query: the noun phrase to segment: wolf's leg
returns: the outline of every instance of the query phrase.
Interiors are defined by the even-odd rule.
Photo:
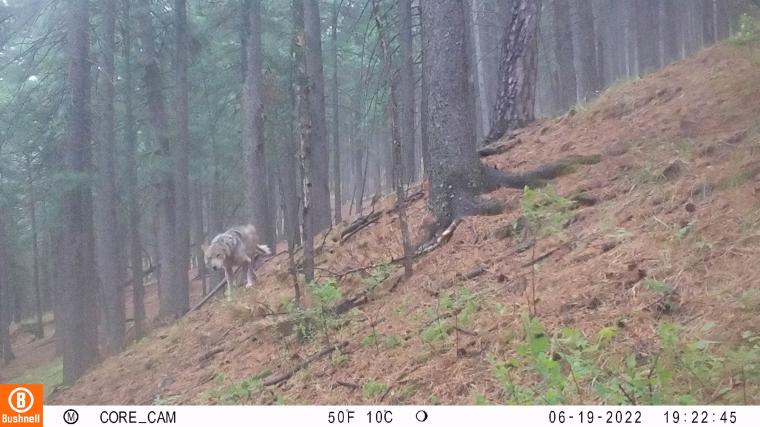
[[[229,267],[225,266],[224,270],[225,274],[226,286],[225,294],[228,301],[231,300],[231,296],[232,280],[233,275]]]
[[[254,281],[255,283],[256,279],[253,262],[249,262],[247,265],[247,281],[246,288],[250,288],[254,286]]]

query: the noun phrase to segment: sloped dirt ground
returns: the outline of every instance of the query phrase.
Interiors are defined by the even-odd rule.
[[[632,353],[643,359],[657,352],[656,325],[664,320],[682,325],[684,335],[712,340],[727,348],[741,340],[741,332],[760,330],[760,308],[749,309],[739,301],[748,289],[760,286],[760,270],[756,267],[760,250],[760,65],[751,59],[756,54],[730,45],[719,45],[640,80],[615,86],[586,107],[557,118],[541,120],[518,134],[520,145],[508,152],[485,160],[502,169],[528,169],[571,154],[603,154],[603,161],[556,180],[553,185],[561,195],[584,192],[589,206],[581,206],[566,231],[570,245],[551,237],[537,241],[535,257],[552,252],[537,264],[535,280],[538,316],[549,332],[561,326],[573,326],[592,338],[604,327],[616,324],[620,331],[603,357]],[[329,335],[332,343],[348,342],[342,353],[317,360],[284,382],[237,398],[242,403],[360,404],[381,402],[395,404],[426,403],[471,404],[477,394],[494,403],[506,399],[494,376],[486,354],[508,360],[521,336],[531,280],[531,250],[519,252],[521,238],[505,232],[520,216],[521,191],[504,189],[486,195],[506,205],[503,214],[465,218],[449,243],[415,262],[413,277],[392,286],[400,271],[398,264],[387,268],[390,278],[373,289],[369,302],[343,316],[346,325]],[[225,390],[252,376],[270,377],[287,371],[325,346],[323,336],[301,345],[287,332],[285,306],[293,292],[285,255],[278,255],[262,268],[256,289],[239,291],[231,304],[219,299],[168,328],[158,329],[117,357],[108,358],[71,388],[56,393],[52,402],[79,404],[224,403]],[[401,253],[396,215],[385,215],[376,223],[341,244],[334,229],[318,254],[318,273],[323,279],[355,268],[385,263]],[[432,343],[420,337],[441,315],[440,296],[466,288],[480,301],[470,323]],[[357,295],[374,283],[369,273],[382,274],[377,268],[342,276],[338,283],[343,296]],[[714,402],[760,403],[756,383],[717,393]],[[669,283],[676,290],[668,311],[661,308],[663,294],[644,285],[648,279]],[[425,200],[418,200],[409,209],[410,223],[416,230],[426,213]],[[366,383],[381,383],[390,387],[374,394]],[[373,331],[383,337],[377,346],[367,340]],[[384,339],[397,336],[399,344],[386,346]],[[394,205],[391,198],[381,201],[385,209]],[[706,333],[708,323],[720,325]]]

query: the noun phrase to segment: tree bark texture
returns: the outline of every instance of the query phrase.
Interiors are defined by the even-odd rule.
[[[71,384],[83,374],[94,363],[97,356],[97,278],[94,259],[93,206],[91,189],[87,179],[92,172],[90,90],[91,86],[89,48],[90,43],[89,24],[89,9],[87,0],[69,0],[66,19],[67,79],[65,96],[66,114],[66,135],[63,146],[63,168],[73,179],[61,195],[62,221],[63,233],[61,246],[67,249],[62,252],[61,262],[62,266],[60,300],[62,321],[59,325],[64,328],[61,332],[63,365],[63,379],[65,384]]]

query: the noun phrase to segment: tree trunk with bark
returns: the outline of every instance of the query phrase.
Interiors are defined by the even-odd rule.
[[[10,292],[10,279],[9,281],[10,268],[8,254],[8,241],[6,231],[6,226],[4,220],[7,216],[7,211],[0,205],[0,358],[3,364],[7,364],[15,358],[12,347],[9,329],[12,318],[12,312]]]
[[[302,0],[304,21],[306,70],[309,86],[309,99],[311,111],[310,149],[311,160],[310,165],[311,169],[312,201],[312,224],[315,234],[326,229],[331,225],[332,217],[330,203],[329,178],[329,147],[326,130],[324,76],[319,5],[318,0]]]
[[[140,1],[139,21],[141,30],[140,35],[143,55],[144,81],[151,126],[157,142],[156,147],[158,155],[164,166],[159,174],[156,190],[158,201],[158,245],[159,265],[158,274],[160,282],[159,291],[159,316],[166,318],[179,318],[188,310],[189,302],[186,298],[188,289],[182,289],[178,260],[175,215],[175,192],[174,187],[172,153],[168,123],[168,118],[164,104],[162,80],[150,9],[150,0]]]
[[[114,64],[115,42],[116,0],[104,0],[102,13],[103,27],[100,44],[101,48],[100,57],[101,68],[100,79],[99,120],[100,128],[96,138],[96,157],[97,179],[95,198],[95,217],[96,257],[103,300],[105,327],[106,348],[109,353],[117,353],[123,350],[125,335],[125,304],[122,284],[124,276],[121,270],[117,208],[115,154],[115,114],[114,110],[115,90],[115,68]]]
[[[312,136],[314,129],[312,125],[313,102],[311,98],[318,96],[310,91],[314,86],[310,81],[310,75],[307,71],[309,63],[306,57],[306,51],[309,45],[305,28],[305,6],[300,0],[293,0],[295,34],[294,45],[296,72],[295,78],[296,108],[298,119],[299,159],[299,169],[301,178],[302,198],[303,256],[303,270],[306,284],[314,281],[314,224],[312,206],[313,195],[312,191],[313,161],[314,157],[312,153],[316,148],[313,144],[315,140]],[[307,4],[312,0],[306,0]]]
[[[248,19],[244,28],[246,54],[245,81],[243,87],[242,106],[243,134],[245,139],[247,172],[246,189],[248,208],[259,237],[268,245],[273,246],[275,241],[274,236],[274,224],[269,205],[269,196],[267,181],[267,150],[264,129],[264,108],[261,70],[263,61],[261,41],[261,0],[245,0],[250,4],[245,8],[248,12]]]
[[[177,282],[177,291],[176,314],[182,315],[189,310],[189,275],[191,250],[190,245],[190,197],[189,174],[190,141],[189,118],[189,101],[190,85],[188,75],[188,66],[189,44],[186,0],[176,0],[174,5],[176,41],[175,50],[176,87],[175,87],[177,138],[173,147],[175,199],[175,226]]]
[[[641,0],[636,10],[637,41],[638,63],[638,71],[640,76],[646,75],[660,67],[659,60],[659,4],[657,0]]]
[[[35,338],[40,339],[44,337],[42,295],[40,281],[40,260],[41,260],[38,241],[37,207],[35,183],[33,168],[33,163],[31,158],[27,157],[26,162],[28,177],[28,185],[29,191],[27,195],[30,221],[32,246],[32,273],[35,302],[36,323],[35,334]]]
[[[716,42],[715,16],[714,9],[714,0],[701,0],[702,34],[703,46],[710,46]]]
[[[579,100],[584,103],[596,96],[601,89],[600,78],[599,79],[596,57],[596,35],[593,6],[591,0],[575,0],[575,14],[576,20],[575,31],[578,49],[577,56],[576,68],[578,76],[578,84]]]
[[[413,43],[411,0],[399,0],[398,4],[399,12],[399,31],[400,53],[399,80],[399,130],[404,164],[402,181],[407,186],[416,180],[417,171],[415,135],[415,81]]]
[[[430,55],[426,58],[424,72],[430,78],[429,113],[432,146],[431,157],[430,186],[431,190],[430,205],[435,217],[434,223],[427,229],[428,233],[444,229],[457,218],[482,212],[484,206],[478,198],[479,193],[503,186],[522,188],[527,185],[536,185],[545,179],[551,179],[568,172],[572,165],[582,163],[587,164],[599,161],[598,156],[570,158],[547,164],[533,170],[520,173],[507,171],[503,172],[484,165],[479,160],[476,149],[475,119],[473,112],[463,100],[470,99],[471,84],[468,80],[467,24],[468,6],[462,0],[442,0],[424,4],[423,15],[426,34],[423,50]],[[520,30],[506,38],[519,39]],[[521,51],[525,49],[523,45],[516,48]],[[531,8],[521,8],[527,13]]]
[[[338,63],[337,28],[338,24],[340,0],[333,0],[332,9],[331,42],[333,74],[332,79],[332,130],[333,166],[334,220],[336,224],[342,222],[342,198],[341,185],[342,181],[341,176],[341,160],[339,108],[339,98]]]
[[[569,0],[553,0],[552,9],[554,24],[554,49],[558,67],[560,108],[563,110],[568,108],[577,102],[577,83],[574,62],[573,36],[570,18],[570,7]]]
[[[134,326],[134,336],[138,339],[144,336],[145,314],[143,278],[143,261],[140,234],[140,208],[138,194],[137,145],[137,130],[133,104],[133,81],[131,53],[132,38],[130,8],[131,0],[123,0],[123,7],[122,42],[124,69],[124,82],[123,86],[125,115],[124,133],[126,198],[128,217],[128,255],[131,274]]]
[[[91,86],[89,48],[90,43],[89,26],[89,9],[87,0],[70,0],[66,20],[67,71],[66,98],[66,136],[62,149],[64,171],[77,179],[61,194],[63,237],[61,244],[66,250],[62,251],[62,269],[60,301],[63,320],[60,324],[63,328],[62,334],[63,378],[65,384],[70,385],[77,379],[95,362],[97,355],[97,277],[94,264],[93,206],[91,189],[87,177],[92,173],[90,91]]]
[[[662,22],[660,26],[661,30],[663,49],[663,64],[668,64],[681,57],[680,51],[680,42],[679,38],[681,33],[680,25],[681,21],[677,7],[677,3],[672,0],[660,0],[662,12]]]
[[[406,211],[406,189],[408,176],[405,172],[405,163],[403,157],[403,145],[400,137],[402,132],[397,123],[396,118],[399,110],[398,97],[396,93],[397,88],[392,83],[393,69],[391,51],[384,33],[386,27],[380,11],[379,0],[373,0],[372,4],[373,16],[377,27],[380,46],[383,54],[384,72],[386,79],[386,86],[390,92],[389,101],[389,115],[392,138],[393,164],[397,201],[396,205],[398,213],[402,245],[405,277],[411,277],[413,270],[412,249]],[[403,75],[403,60],[400,71]],[[401,31],[404,31],[402,23]]]
[[[536,57],[530,54],[528,59],[524,57],[537,34],[540,15],[540,0],[519,0],[514,2],[511,12],[510,24],[506,27],[501,48],[499,66],[499,76],[496,100],[490,115],[491,119],[490,130],[485,142],[487,143],[495,141],[514,129],[524,126],[532,117],[532,109],[535,99],[535,85],[537,72]],[[521,101],[530,105],[521,105]],[[521,99],[521,91],[525,99]],[[521,68],[523,64],[527,65]]]

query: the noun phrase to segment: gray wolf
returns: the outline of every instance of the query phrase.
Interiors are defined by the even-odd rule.
[[[234,227],[214,237],[205,250],[206,262],[215,272],[223,268],[227,284],[226,293],[229,298],[234,279],[234,267],[246,268],[246,288],[252,287],[255,280],[254,264],[259,256],[267,256],[273,254],[267,245],[259,244],[259,238],[254,226],[250,225],[242,226]]]

